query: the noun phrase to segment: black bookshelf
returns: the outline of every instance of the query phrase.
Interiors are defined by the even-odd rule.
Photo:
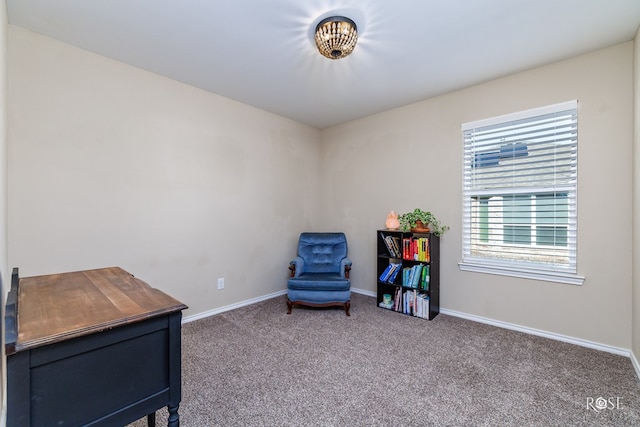
[[[377,305],[382,308],[394,311],[403,314],[432,320],[439,312],[439,293],[440,243],[439,237],[431,233],[404,232],[398,230],[382,229],[377,231]],[[385,304],[385,295],[390,296],[392,300],[391,304]],[[396,265],[394,274],[390,265]],[[383,277],[386,270],[388,277]],[[408,278],[412,279],[410,284]]]

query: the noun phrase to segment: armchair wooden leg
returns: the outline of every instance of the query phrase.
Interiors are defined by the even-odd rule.
[[[291,314],[293,305],[291,301],[288,298],[287,300],[287,314]]]
[[[350,301],[346,301],[348,302],[345,302],[345,311],[347,316],[350,316],[350,311],[349,313],[350,307]]]

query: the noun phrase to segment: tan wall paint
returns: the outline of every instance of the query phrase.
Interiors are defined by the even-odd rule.
[[[7,134],[7,34],[8,28],[6,0],[0,0],[0,278],[3,282],[3,291],[0,298],[1,304],[0,314],[2,321],[0,325],[4,330],[4,309],[7,291],[10,286],[10,272],[8,267],[7,252]],[[6,418],[6,363],[4,349],[4,345],[1,345],[0,354],[1,361],[0,378],[2,382],[0,389],[0,425],[4,425]]]
[[[7,145],[7,78],[7,37],[8,27],[6,5],[6,0],[0,0],[0,270],[2,273],[2,279],[7,286],[10,279],[10,269],[7,265]]]
[[[632,351],[636,364],[640,361],[640,28],[636,34],[634,45],[634,153],[633,158],[634,162],[633,197],[633,300],[632,325]]]
[[[320,132],[294,122],[61,43],[9,25],[9,266],[20,266],[23,276],[117,264],[185,301],[191,308],[187,314],[194,314],[285,289],[286,265],[294,250],[298,232],[305,230],[345,230],[354,262],[353,287],[375,291],[375,229],[381,227],[390,208],[402,212],[418,207],[430,209],[452,228],[442,239],[442,304],[443,308],[624,348],[631,347],[631,247],[633,42],[627,43],[434,98]],[[587,277],[583,287],[462,272],[457,267],[461,252],[461,123],[572,99],[579,100],[579,273]],[[217,292],[214,279],[225,276],[228,288]]]
[[[9,103],[10,107],[9,170],[9,264],[20,268],[21,277],[117,265],[190,305],[185,315],[192,315],[285,289],[288,261],[294,254],[298,233],[316,223],[320,131],[295,122],[15,27],[9,26]],[[225,290],[216,290],[218,277],[225,277]]]
[[[513,75],[325,130],[322,134],[322,181],[331,183],[323,188],[325,204],[333,220],[342,225],[350,236],[354,286],[375,292],[375,229],[383,227],[388,210],[405,212],[417,207],[430,210],[452,229],[441,239],[441,306],[446,309],[623,348],[630,348],[631,320],[632,130],[632,65],[633,43],[629,42],[606,49]],[[578,269],[587,278],[583,286],[577,286],[459,271],[458,263],[461,259],[462,151],[461,123],[566,101],[579,100]]]

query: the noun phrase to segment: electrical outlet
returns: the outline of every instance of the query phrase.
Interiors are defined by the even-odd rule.
[[[218,289],[220,290],[224,289],[224,278],[218,278],[217,283]]]

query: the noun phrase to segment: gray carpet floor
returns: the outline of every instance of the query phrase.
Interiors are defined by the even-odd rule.
[[[286,297],[279,297],[183,325],[183,398],[180,408],[181,425],[186,427],[213,426],[640,426],[640,384],[629,358],[440,314],[431,321],[406,316],[376,307],[374,298],[353,293],[350,318],[339,308],[315,309],[296,307],[291,315],[286,314]],[[166,425],[167,412],[165,408],[157,413],[157,426]],[[147,423],[140,420],[130,426],[141,427]]]

